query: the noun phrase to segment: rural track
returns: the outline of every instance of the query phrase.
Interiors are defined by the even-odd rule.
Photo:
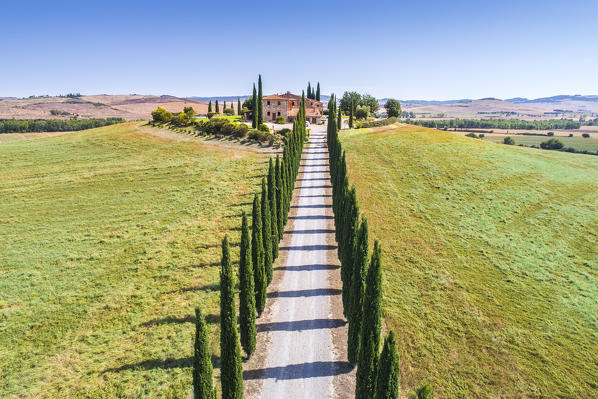
[[[343,398],[352,396],[354,384],[354,372],[346,360],[346,344],[347,326],[342,314],[340,275],[335,239],[328,154],[325,127],[313,125],[309,143],[305,146],[294,192],[294,198],[285,236],[280,248],[281,256],[275,275],[275,280],[268,293],[268,302],[264,314],[257,320],[258,340],[256,355],[245,366],[244,374],[246,398]]]

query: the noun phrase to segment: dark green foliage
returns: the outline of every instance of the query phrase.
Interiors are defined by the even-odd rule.
[[[240,99],[238,97],[237,106],[237,115],[242,115],[242,111]]]
[[[220,113],[219,104],[218,100],[216,100],[215,105],[215,111],[216,113]]]
[[[261,214],[262,220],[262,236],[264,251],[264,270],[265,270],[267,285],[271,282],[273,273],[272,260],[272,225],[270,209],[270,204],[267,186],[264,178],[262,178]]]
[[[352,100],[351,105],[351,107],[349,111],[349,128],[353,128],[354,112],[354,103]]]
[[[264,265],[264,250],[262,234],[262,222],[260,198],[258,194],[255,194],[253,203],[252,222],[252,260],[254,271],[255,297],[255,305],[257,313],[261,314],[264,310],[266,299],[266,279]]]
[[[222,242],[222,255],[220,279],[220,301],[221,307],[220,311],[221,323],[220,339],[221,361],[221,385],[223,398],[238,399],[243,398],[243,381],[241,351],[238,338],[236,312],[235,313],[234,281],[232,265],[230,255],[228,236],[225,236]]]
[[[307,98],[311,99],[312,97],[312,91],[311,84],[312,83],[308,82],[307,91]]]
[[[263,98],[262,83],[262,79],[261,75],[259,75],[258,82],[258,94],[257,101],[258,115],[257,124],[258,126],[262,124],[263,124]]]
[[[284,229],[284,223],[283,204],[284,206],[283,197],[283,182],[282,180],[280,160],[279,156],[277,154],[275,166],[276,189],[276,197],[278,216],[277,214],[278,226],[278,236],[280,241],[283,237]]]
[[[504,137],[503,143],[507,145],[515,145],[515,142],[513,138],[508,136]]]
[[[402,111],[401,106],[398,100],[392,99],[390,99],[386,101],[385,107],[387,111],[387,115],[389,118],[392,117],[398,117],[401,115]]]
[[[409,396],[409,399],[432,399],[433,397],[433,391],[431,386],[427,381],[423,381],[418,387],[416,390],[411,392]]]
[[[254,351],[256,346],[256,324],[255,294],[254,275],[251,251],[251,242],[247,218],[245,212],[242,213],[242,228],[240,248],[239,274],[240,278],[240,304],[239,309],[241,344],[248,357],[250,357]]]
[[[208,107],[208,113],[212,113],[213,109],[212,111],[212,102],[210,99]]]
[[[213,367],[211,361],[211,352],[210,352],[206,326],[204,318],[199,308],[195,308],[196,322],[196,327],[194,353],[193,370],[193,386],[194,398],[199,399],[216,399],[216,392],[212,382],[213,372]]]
[[[540,148],[545,149],[553,150],[557,150],[562,149],[564,145],[563,144],[560,140],[554,138],[548,139],[550,140],[545,141],[540,144]]]
[[[376,392],[375,399],[397,399],[399,391],[399,377],[400,373],[399,366],[399,360],[394,332],[392,329],[385,339],[383,349],[379,361],[376,384]]]
[[[348,338],[348,361],[355,366],[359,352],[361,326],[364,297],[365,281],[368,265],[368,232],[367,219],[362,215],[362,220],[360,225],[355,248],[352,274],[351,291],[349,299],[351,303],[350,310]]]
[[[340,131],[342,128],[342,112],[340,107],[338,108],[337,125],[337,129]]]
[[[321,92],[320,89],[320,84],[318,81],[317,86],[315,97],[315,99],[318,101],[320,101]]]
[[[562,119],[540,120],[532,121],[516,119],[482,119],[478,120],[472,119],[432,120],[411,120],[409,119],[404,122],[412,124],[431,128],[444,129],[470,129],[474,128],[483,129],[536,130],[551,130],[578,129],[583,125],[579,122],[568,119]]]
[[[258,110],[256,106],[258,100],[256,88],[254,83],[253,88],[253,94],[252,101],[253,105],[252,116],[252,129],[256,129],[258,125]]]
[[[380,344],[381,322],[381,297],[382,293],[381,278],[381,249],[378,241],[376,239],[373,252],[367,274],[366,282],[365,295],[363,299],[363,305],[360,338],[356,387],[356,398],[361,399],[368,399],[373,397],[376,390],[376,384],[379,348]]]
[[[279,215],[277,206],[276,183],[276,179],[274,167],[272,160],[270,157],[269,161],[268,176],[267,180],[269,200],[270,207],[271,223],[272,258],[273,261],[278,258],[279,245],[278,220]]]
[[[121,118],[108,118],[106,119],[76,119],[62,120],[58,119],[52,120],[26,120],[12,119],[0,120],[0,133],[48,132],[77,131],[89,129],[126,122]]]

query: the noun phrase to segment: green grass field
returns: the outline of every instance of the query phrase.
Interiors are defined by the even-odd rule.
[[[584,138],[579,135],[573,137],[561,136],[547,137],[549,136],[537,136],[515,135],[510,135],[515,141],[515,145],[521,144],[528,147],[534,145],[539,147],[541,143],[550,139],[551,138],[555,138],[561,141],[565,147],[571,147],[579,151],[589,151],[594,152],[598,151],[598,139],[594,138]],[[485,134],[484,140],[496,143],[503,143],[504,135],[500,135]]]
[[[194,331],[194,306],[201,304],[212,332],[212,346],[215,359],[218,355],[218,329],[220,239],[230,231],[234,260],[238,255],[240,215],[241,209],[250,210],[251,195],[267,165],[261,153],[237,147],[168,140],[137,130],[135,122],[46,138],[0,144],[0,248],[0,398],[24,398],[185,397],[190,392]]]
[[[598,398],[598,157],[500,145],[435,130],[412,126],[392,127],[340,133],[347,155],[351,182],[356,184],[361,210],[368,216],[371,238],[380,238],[383,246],[384,282],[383,303],[386,327],[395,329],[400,350],[402,396],[424,379],[430,379],[439,398]]]

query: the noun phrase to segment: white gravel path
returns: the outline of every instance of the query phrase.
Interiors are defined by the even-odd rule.
[[[340,359],[339,351],[335,349],[333,334],[345,326],[345,321],[333,309],[333,297],[341,295],[340,289],[331,288],[329,275],[339,266],[328,264],[331,256],[336,257],[336,247],[334,243],[334,224],[331,206],[331,194],[325,133],[321,126],[313,126],[309,145],[304,148],[302,167],[298,176],[296,193],[298,200],[296,210],[287,226],[292,225],[290,240],[286,240],[280,251],[289,251],[285,264],[281,267],[283,273],[277,291],[269,293],[267,321],[258,320],[258,332],[268,332],[268,348],[260,348],[258,343],[258,349],[267,351],[262,367],[245,370],[245,380],[257,379],[262,380],[261,391],[256,397],[277,399],[288,398],[322,398],[339,397],[334,392],[334,376],[350,372],[345,359]]]

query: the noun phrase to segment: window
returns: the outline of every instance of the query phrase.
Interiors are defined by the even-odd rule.
[[[295,106],[295,102],[293,100],[292,102],[292,106]]]
[[[267,105],[270,105],[270,101],[267,101]]]
[[[270,116],[270,112],[267,112],[267,116]]]
[[[278,116],[282,115],[281,114],[280,110],[278,113]]]

